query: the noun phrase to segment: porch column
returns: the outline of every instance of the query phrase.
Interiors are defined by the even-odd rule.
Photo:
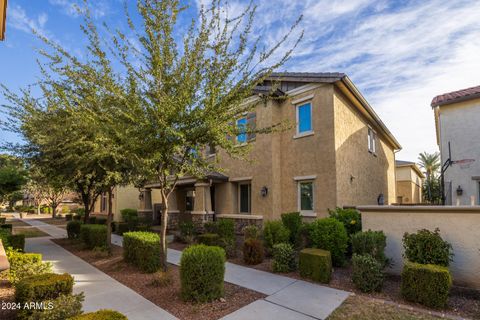
[[[179,213],[177,195],[177,191],[175,188],[170,194],[168,200],[168,211],[171,213]]]
[[[213,214],[211,202],[210,184],[208,182],[200,181],[195,184],[195,196],[194,209],[193,214]]]

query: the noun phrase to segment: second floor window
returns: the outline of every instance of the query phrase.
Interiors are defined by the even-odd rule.
[[[245,117],[238,119],[236,123],[239,133],[237,136],[237,143],[245,143],[249,141],[254,140],[256,137],[255,131],[256,127],[256,115],[253,111],[252,113],[248,113]]]
[[[374,154],[376,153],[376,148],[377,148],[376,144],[377,136],[376,132],[371,128],[369,126],[368,131],[368,151]]]
[[[302,104],[297,106],[297,132],[298,134],[302,134],[307,133],[312,131],[312,109],[310,101],[309,103]]]
[[[247,118],[242,118],[238,120],[237,121],[237,127],[240,133],[241,134],[237,135],[237,142],[240,143],[246,143],[247,141],[247,135],[246,131],[247,127]]]

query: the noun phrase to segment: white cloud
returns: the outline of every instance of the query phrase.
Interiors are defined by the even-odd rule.
[[[25,10],[21,6],[17,5],[14,5],[8,9],[8,17],[7,22],[8,26],[21,31],[31,34],[33,29],[39,34],[48,38],[52,35],[45,29],[45,25],[48,19],[47,13],[41,13],[36,17],[32,17],[28,16]]]
[[[63,13],[71,17],[77,18],[79,15],[77,8],[82,9],[84,6],[83,1],[65,0],[49,0],[50,4],[57,6],[61,9]],[[89,1],[88,4],[91,11],[92,17],[97,19],[105,16],[110,12],[110,8],[107,2],[103,0],[98,0],[96,1]]]

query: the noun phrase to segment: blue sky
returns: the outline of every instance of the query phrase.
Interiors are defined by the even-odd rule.
[[[433,113],[430,107],[431,100],[435,95],[480,84],[480,1],[441,1],[433,0],[415,1],[327,0],[277,0],[273,1],[257,1],[258,6],[255,33],[264,35],[263,42],[268,45],[279,39],[299,15],[304,15],[301,25],[305,32],[305,36],[292,58],[282,69],[290,71],[318,72],[329,71],[348,74],[402,145],[404,149],[397,155],[397,159],[416,160],[418,153],[425,150],[430,152],[437,151]],[[6,41],[0,44],[0,81],[14,91],[36,82],[38,74],[35,51],[42,45],[29,31],[33,27],[49,38],[59,42],[71,51],[81,55],[83,51],[83,37],[78,27],[81,21],[73,7],[75,1],[61,0],[9,0],[8,8]],[[123,7],[121,0],[91,0],[93,14],[97,22],[105,22],[115,28],[124,28]],[[247,2],[230,0],[229,13],[240,12]],[[191,0],[189,14],[195,14],[199,4],[208,0]],[[9,133],[1,132],[0,140],[11,141],[18,138]],[[5,102],[0,96],[0,104]]]

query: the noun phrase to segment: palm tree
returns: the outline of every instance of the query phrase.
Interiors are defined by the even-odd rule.
[[[431,153],[424,152],[419,154],[418,160],[419,162],[419,166],[425,171],[426,179],[425,183],[427,191],[427,198],[430,202],[434,201],[436,197],[432,194],[432,189],[438,189],[434,185],[441,165],[440,160],[440,156],[439,152]]]

